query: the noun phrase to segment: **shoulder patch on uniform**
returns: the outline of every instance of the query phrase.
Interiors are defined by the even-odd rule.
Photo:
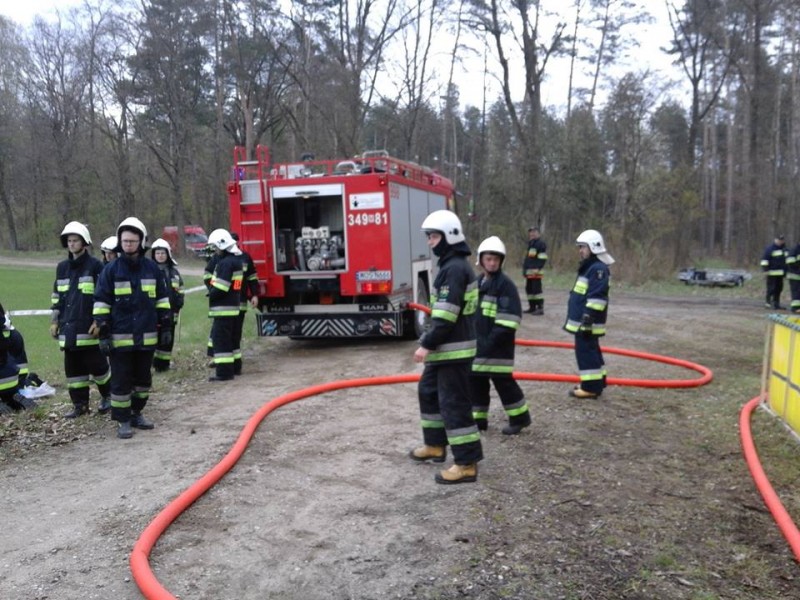
[[[603,270],[599,270],[598,272],[597,270],[597,278],[600,279],[604,279],[605,275],[605,273]]]

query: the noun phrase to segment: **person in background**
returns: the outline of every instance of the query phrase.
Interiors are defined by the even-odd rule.
[[[764,252],[760,264],[762,270],[766,276],[766,294],[765,307],[781,310],[784,308],[780,305],[780,298],[783,288],[783,280],[786,274],[787,258],[787,252],[785,246],[785,239],[784,235],[777,235],[772,244],[767,247]]]
[[[478,278],[479,301],[476,322],[477,352],[472,364],[471,378],[473,415],[479,430],[486,430],[488,426],[488,414],[490,402],[490,383],[494,384],[509,421],[501,432],[506,435],[516,435],[531,424],[529,409],[522,390],[512,376],[514,365],[516,332],[521,322],[522,310],[518,289],[511,279],[501,270],[506,254],[505,244],[496,235],[485,239],[478,247],[476,264],[480,266],[483,272]]]
[[[117,229],[118,247],[118,258],[104,267],[97,282],[93,313],[99,332],[101,351],[110,357],[112,419],[118,422],[117,436],[123,440],[133,437],[133,428],[145,430],[153,429],[155,425],[141,414],[147,404],[152,383],[151,370],[155,348],[159,343],[166,346],[170,344],[172,318],[170,310],[169,292],[164,278],[157,264],[145,256],[147,244],[147,229],[137,217],[128,217],[121,222]]]
[[[224,229],[216,229],[209,235],[208,242],[215,250],[217,256],[213,263],[213,273],[208,281],[209,317],[213,319],[211,331],[211,340],[215,375],[210,377],[208,381],[215,382],[228,381],[234,379],[234,356],[236,329],[239,321],[241,290],[243,283],[243,268],[240,250],[228,231]]]
[[[453,454],[454,464],[436,475],[435,482],[442,484],[458,484],[477,481],[477,464],[483,457],[480,434],[473,417],[470,388],[470,371],[476,348],[474,316],[477,308],[478,292],[474,272],[465,258],[471,254],[459,219],[456,214],[448,210],[439,210],[427,215],[422,224],[422,230],[427,236],[427,245],[438,258],[439,269],[433,284],[431,296],[431,328],[419,339],[419,346],[414,354],[414,362],[425,364],[418,386],[418,392],[423,438],[423,445],[412,450],[409,455],[412,460],[420,462],[444,462],[448,444]]]
[[[151,245],[151,257],[156,263],[163,274],[169,291],[170,305],[172,317],[171,332],[167,340],[169,344],[159,343],[156,347],[153,362],[153,367],[156,372],[164,372],[169,370],[174,342],[176,326],[178,322],[180,312],[184,304],[184,282],[177,267],[177,263],[172,256],[170,244],[160,237]]]
[[[579,374],[580,384],[568,393],[571,397],[583,399],[599,398],[606,386],[606,368],[598,339],[605,334],[609,299],[610,273],[608,266],[615,262],[612,256],[607,252],[602,235],[597,230],[585,230],[576,239],[580,260],[576,280],[568,300],[566,321],[563,328],[575,337],[575,353]]]
[[[94,294],[97,281],[104,265],[89,253],[92,242],[88,228],[80,222],[73,221],[66,224],[60,235],[61,245],[68,250],[68,257],[57,264],[51,299],[51,316],[50,333],[53,338],[57,339],[64,358],[64,368],[69,396],[74,408],[63,416],[70,420],[89,413],[90,388],[93,380],[101,396],[98,412],[104,414],[111,410],[110,391],[111,375],[107,359],[101,353],[99,347],[99,330],[93,318]]]
[[[523,275],[526,281],[526,292],[529,308],[524,312],[536,315],[543,315],[544,298],[543,289],[543,269],[547,259],[546,243],[540,238],[540,231],[538,227],[530,227],[528,231],[529,239],[525,258],[523,264]]]
[[[118,241],[116,236],[110,236],[103,241],[100,246],[103,257],[103,264],[107,264],[117,258],[117,253]]]
[[[240,375],[242,372],[242,360],[241,341],[243,333],[244,322],[249,303],[254,309],[258,308],[258,277],[252,257],[239,246],[239,236],[235,232],[231,232],[231,237],[237,244],[241,252],[241,257],[243,268],[243,284],[241,289],[239,317],[234,339],[234,375]]]
[[[800,243],[798,243],[792,251],[788,253],[786,258],[787,274],[787,278],[789,282],[791,298],[790,308],[791,312],[796,314],[800,313]]]

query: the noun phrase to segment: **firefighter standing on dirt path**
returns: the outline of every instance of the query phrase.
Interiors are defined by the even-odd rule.
[[[800,243],[798,243],[792,251],[788,253],[786,258],[787,272],[787,277],[790,287],[791,300],[790,309],[792,313],[800,313]]]
[[[217,257],[213,264],[213,272],[209,280],[209,317],[213,319],[211,337],[215,375],[209,378],[210,382],[228,381],[234,379],[234,356],[236,331],[239,321],[241,290],[243,283],[243,269],[240,250],[229,232],[224,229],[216,229],[209,235],[208,242],[215,250]]]
[[[184,282],[172,255],[170,245],[166,240],[159,238],[151,245],[151,257],[156,263],[163,274],[169,291],[170,305],[172,316],[170,328],[171,335],[169,336],[168,343],[159,343],[156,347],[153,362],[153,367],[156,372],[164,372],[169,371],[175,337],[175,331],[180,312],[184,304]]]
[[[424,369],[419,381],[418,390],[424,445],[410,451],[410,458],[416,461],[444,462],[448,444],[453,452],[454,465],[435,476],[436,483],[455,484],[477,481],[477,464],[483,457],[480,435],[472,415],[470,385],[470,371],[476,348],[474,316],[477,308],[478,293],[475,275],[466,259],[471,252],[465,241],[463,229],[457,215],[447,210],[438,210],[427,216],[421,225],[428,238],[428,245],[438,259],[439,271],[434,281],[431,296],[431,327],[419,340],[420,345],[414,355],[415,362],[424,362]]]
[[[64,368],[68,391],[73,409],[63,416],[69,420],[89,413],[90,388],[92,381],[96,384],[101,397],[98,412],[105,415],[111,408],[110,393],[111,374],[108,361],[99,350],[99,329],[93,318],[94,295],[98,279],[103,268],[101,261],[90,254],[89,247],[93,244],[88,229],[81,222],[73,221],[65,226],[60,235],[62,246],[68,250],[68,258],[57,265],[51,300],[51,318],[50,333],[58,342],[64,358]]]
[[[785,246],[785,237],[782,235],[777,235],[771,245],[766,248],[759,264],[766,275],[766,294],[765,307],[780,310],[783,308],[780,304],[780,298],[783,288],[783,280],[786,274],[787,258],[787,252]]]
[[[238,245],[239,235],[232,231],[231,236],[241,251],[241,257],[243,268],[243,284],[241,288],[240,301],[240,309],[234,341],[234,374],[239,376],[242,372],[242,360],[241,341],[243,333],[244,322],[248,308],[248,304],[255,309],[258,308],[258,277],[252,257]]]
[[[478,278],[479,301],[476,322],[477,352],[472,364],[471,386],[472,390],[473,416],[479,430],[487,430],[490,399],[490,383],[493,383],[510,423],[501,430],[504,435],[517,435],[532,422],[523,391],[512,376],[514,365],[516,332],[521,322],[522,310],[518,289],[511,279],[501,270],[506,254],[506,247],[498,236],[491,236],[484,240],[478,247],[476,264],[484,271]]]
[[[614,259],[607,251],[601,234],[595,230],[586,230],[580,234],[576,240],[581,260],[575,283],[569,297],[567,311],[567,318],[563,328],[575,336],[575,354],[581,383],[569,392],[570,396],[583,399],[598,398],[606,386],[606,369],[598,338],[604,335],[608,309],[610,278],[608,266],[614,263]]]
[[[145,255],[147,244],[147,229],[137,217],[128,217],[121,222],[117,230],[119,257],[104,268],[98,279],[93,314],[98,325],[101,351],[110,357],[112,419],[118,422],[117,436],[122,439],[132,438],[134,428],[145,430],[154,429],[154,424],[142,415],[149,398],[152,381],[151,369],[156,345],[170,343],[172,318],[170,311],[169,293],[165,279],[157,264]]]
[[[538,227],[531,227],[528,231],[529,239],[525,258],[523,264],[523,275],[526,281],[526,292],[529,308],[524,312],[535,315],[543,315],[544,298],[543,289],[543,269],[547,259],[546,244],[540,237],[540,231]]]

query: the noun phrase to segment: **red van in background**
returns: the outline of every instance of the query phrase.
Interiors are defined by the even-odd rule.
[[[208,242],[208,238],[206,233],[202,227],[198,225],[187,225],[184,227],[185,241],[185,248],[187,253],[191,253],[197,256],[203,255]],[[164,226],[161,237],[170,244],[173,249],[176,249],[178,244],[178,233],[177,226]]]

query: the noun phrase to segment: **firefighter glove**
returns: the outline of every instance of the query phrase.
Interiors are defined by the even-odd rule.
[[[111,338],[106,337],[99,340],[99,348],[101,353],[105,356],[110,356],[112,349],[112,343]]]
[[[49,331],[50,335],[54,338],[58,338],[59,330],[59,324],[54,322],[50,324]]]
[[[163,346],[167,346],[171,345],[173,340],[173,336],[172,332],[170,328],[162,328],[159,332],[158,336],[159,340],[159,345]]]
[[[592,327],[594,320],[591,315],[585,313],[582,317],[580,330],[583,336],[588,338],[592,337]]]

